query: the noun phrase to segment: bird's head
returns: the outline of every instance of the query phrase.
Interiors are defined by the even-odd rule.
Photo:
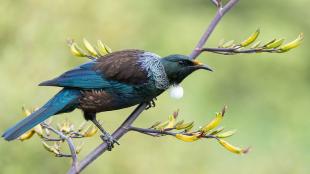
[[[208,66],[203,64],[202,63],[195,60],[190,59],[188,56],[175,54],[176,55],[170,55],[161,59],[161,61],[164,67],[166,73],[170,82],[171,83],[178,84],[189,75],[193,72],[197,70],[202,69],[210,71],[214,71]]]

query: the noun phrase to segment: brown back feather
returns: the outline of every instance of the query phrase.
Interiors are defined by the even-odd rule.
[[[96,60],[99,61],[95,67],[95,70],[98,70],[102,72],[106,78],[126,83],[135,84],[142,84],[147,82],[147,72],[146,72],[140,67],[138,62],[139,58],[139,55],[143,54],[146,51],[140,50],[122,50],[124,51],[119,51],[108,54]]]

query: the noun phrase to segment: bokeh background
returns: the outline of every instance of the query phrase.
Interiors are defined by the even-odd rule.
[[[86,169],[84,173],[105,173],[116,174],[120,173],[137,174],[177,173],[182,174],[191,173],[200,174],[204,173],[259,174],[265,173],[284,174],[303,174],[310,173],[310,121],[309,117],[310,95],[310,68],[308,31],[310,30],[309,11],[310,1],[306,0],[284,1],[280,0],[270,1],[266,0],[254,1],[241,0],[237,6],[224,18],[207,44],[209,47],[217,45],[222,38],[240,41],[244,39],[259,27],[262,31],[261,40],[266,42],[271,39],[284,37],[290,40],[295,39],[300,32],[304,32],[306,39],[301,47],[285,54],[269,54],[222,56],[211,54],[202,54],[199,59],[216,69],[215,73],[203,72],[196,72],[182,83],[186,94],[182,100],[173,100],[166,93],[159,97],[156,108],[143,113],[136,125],[145,127],[159,120],[165,120],[175,109],[180,108],[180,118],[190,121],[194,120],[198,126],[211,119],[215,112],[219,111],[225,103],[229,106],[228,114],[223,123],[227,128],[238,128],[238,134],[228,140],[233,144],[252,147],[251,153],[241,156],[230,153],[213,141],[201,141],[193,143],[181,142],[172,137],[154,138],[134,133],[127,134],[120,142],[122,146],[118,146],[112,152],[106,153]],[[55,0],[51,1],[31,0],[12,1],[8,0],[1,0],[0,11],[0,118],[0,132],[22,119],[21,106],[32,107],[40,106],[60,89],[49,87],[37,87],[39,82],[52,78],[88,60],[72,57],[66,44],[66,38],[73,38],[80,42],[84,37],[93,42],[100,38],[114,50],[129,48],[138,48],[152,51],[162,56],[174,53],[189,54],[214,15],[215,9],[208,0],[121,0],[117,1],[107,0],[80,1],[72,0]],[[29,141],[21,142],[17,141],[8,143],[0,139],[0,172],[5,174],[38,173],[65,173],[70,165],[70,159],[56,158],[42,148],[39,138],[35,137]],[[128,108],[120,111],[101,113],[99,118],[104,122],[109,131],[114,130],[134,108]],[[77,124],[83,122],[80,110],[57,117],[56,122],[67,118]],[[99,143],[100,138],[88,138],[80,157],[84,156]]]

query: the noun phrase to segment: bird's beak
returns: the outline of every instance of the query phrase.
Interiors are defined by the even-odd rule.
[[[204,64],[196,60],[193,61],[196,69],[202,69],[207,70],[213,72],[213,69],[207,65]]]

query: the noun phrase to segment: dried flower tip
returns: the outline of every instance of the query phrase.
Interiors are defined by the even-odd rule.
[[[177,118],[179,113],[179,109],[177,109],[177,110],[173,112],[173,115],[175,119]]]
[[[221,113],[221,114],[223,118],[225,114],[228,108],[228,107],[229,106],[225,105],[222,110]]]

